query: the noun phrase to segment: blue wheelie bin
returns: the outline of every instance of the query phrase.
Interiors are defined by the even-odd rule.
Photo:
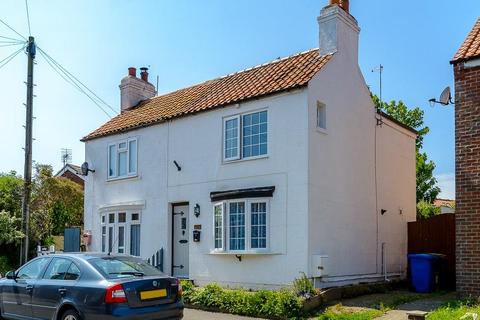
[[[408,257],[410,266],[411,274],[411,283],[416,292],[425,293],[433,291],[436,283],[436,278],[439,271],[440,263],[444,256],[439,254],[409,254]]]

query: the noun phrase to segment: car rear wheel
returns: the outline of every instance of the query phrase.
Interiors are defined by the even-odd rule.
[[[61,320],[81,320],[81,318],[79,314],[74,310],[70,310],[72,309],[68,310],[62,315]]]

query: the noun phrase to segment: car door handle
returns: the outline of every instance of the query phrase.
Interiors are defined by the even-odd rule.
[[[33,289],[33,285],[28,285],[25,287],[26,291],[32,291]]]
[[[67,290],[64,288],[59,288],[58,291],[61,295],[64,295],[65,294]]]

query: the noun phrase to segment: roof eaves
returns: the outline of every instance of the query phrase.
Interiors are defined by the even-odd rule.
[[[401,122],[393,117],[382,111],[377,111],[381,116],[396,124],[409,131],[416,135],[418,135],[418,131],[411,127]]]
[[[181,114],[168,117],[161,118],[154,120],[150,121],[146,121],[142,123],[118,129],[110,130],[112,131],[102,134],[94,135],[88,135],[79,140],[82,142],[85,142],[100,138],[119,134],[143,128],[162,123],[167,121],[184,117],[194,114],[197,114],[205,112],[212,111],[229,106],[233,104],[239,103],[243,103],[249,101],[256,100],[284,92],[286,92],[306,87],[308,85],[308,81],[307,83],[299,85],[294,86],[265,94],[238,100],[230,101],[226,103],[215,106],[211,108],[204,109],[199,111],[185,112]]]
[[[450,61],[450,64],[454,65],[459,63],[466,62],[472,60],[478,59],[480,58],[480,54],[473,56],[464,58],[460,58],[456,59]]]

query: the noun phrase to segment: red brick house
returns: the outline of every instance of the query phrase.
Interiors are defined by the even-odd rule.
[[[82,175],[80,166],[78,166],[70,164],[66,164],[55,176],[56,177],[63,177],[68,179],[78,184],[82,187],[82,190],[84,187],[84,176]]]
[[[456,158],[456,266],[457,292],[463,296],[480,296],[480,19],[478,19],[474,27],[450,63],[453,65],[455,80],[455,136]]]

